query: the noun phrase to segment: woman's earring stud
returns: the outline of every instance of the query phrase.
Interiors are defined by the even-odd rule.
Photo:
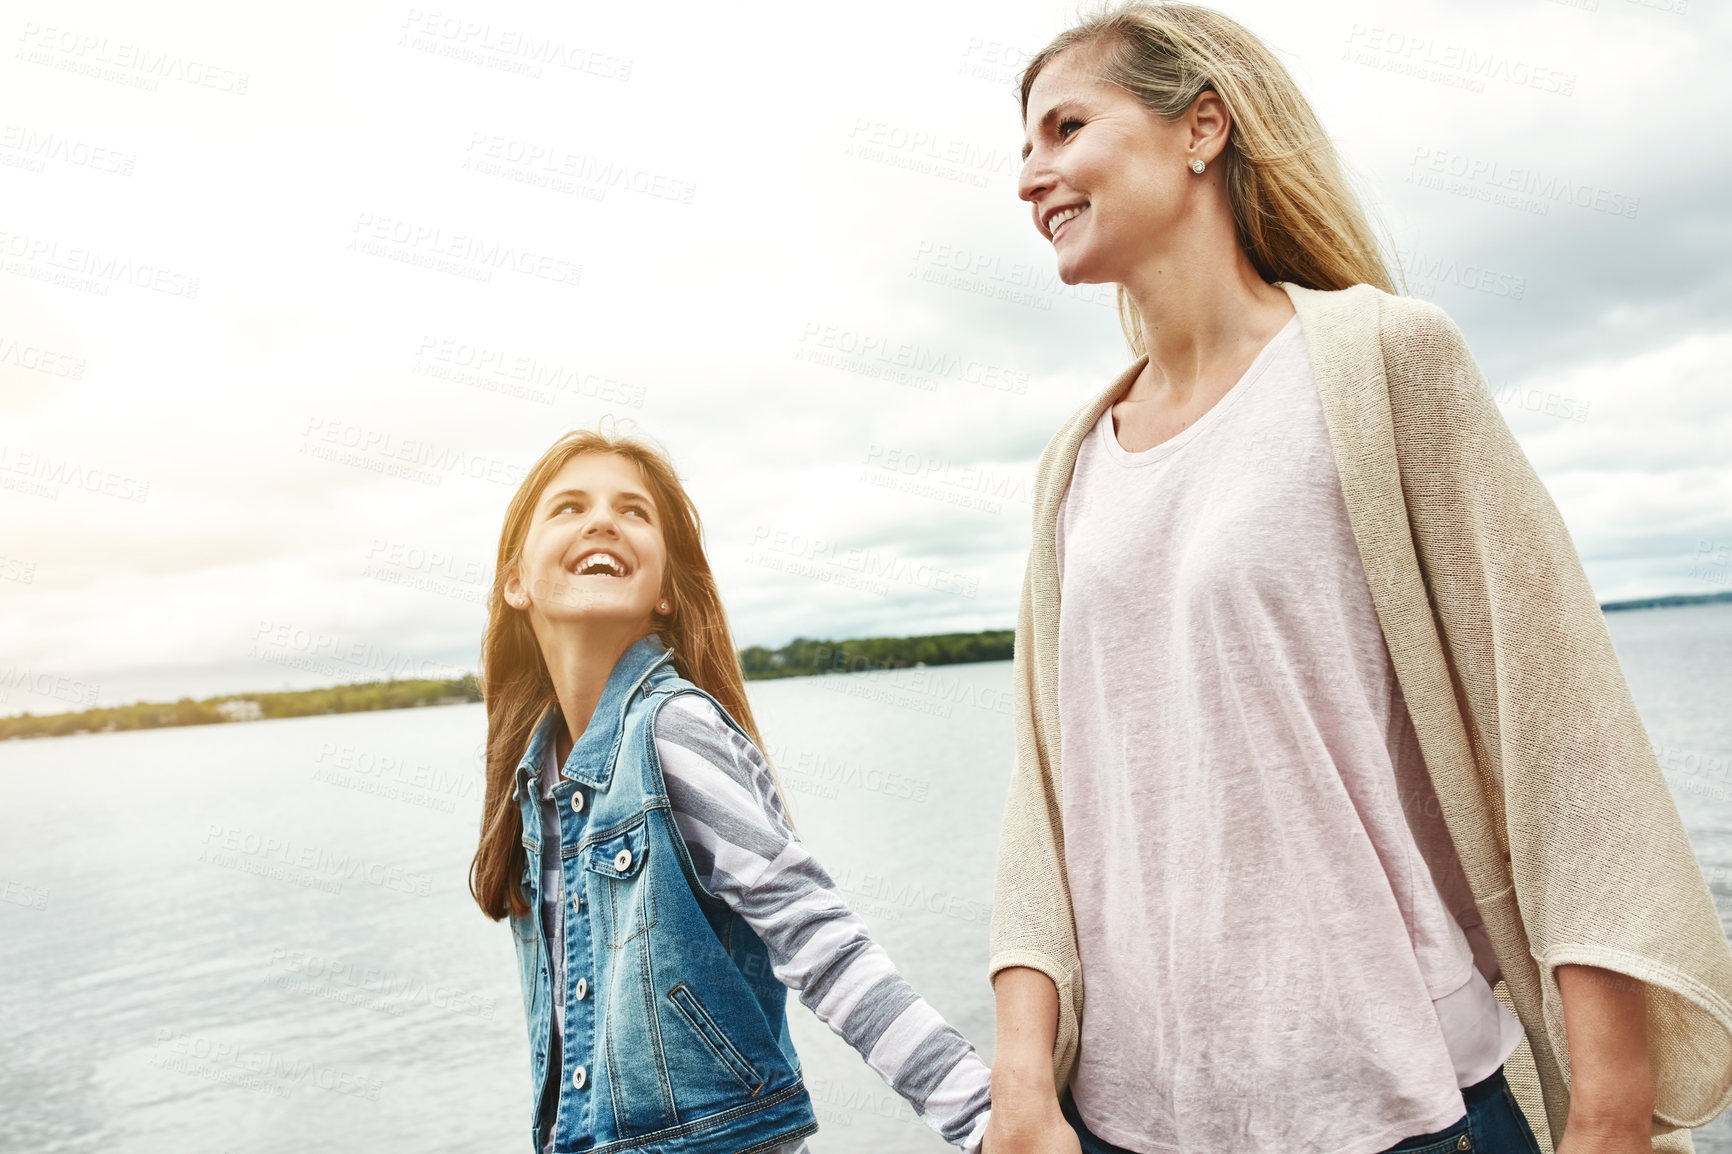
[[[1206,166],[1204,161],[1200,159],[1194,159],[1189,162],[1189,167],[1193,173],[1200,174],[1204,172]]]
[[[668,602],[664,600],[658,605],[658,611],[663,614],[667,614],[670,608]]]

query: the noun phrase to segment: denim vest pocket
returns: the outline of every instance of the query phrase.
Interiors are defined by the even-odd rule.
[[[610,948],[622,947],[654,926],[657,920],[653,888],[644,867],[648,841],[646,818],[641,816],[625,829],[616,831],[589,845],[584,851],[584,867],[594,875],[598,891],[595,906],[605,920],[605,943]]]
[[[667,996],[700,1038],[715,1055],[719,1061],[754,1097],[764,1085],[765,1078],[738,1050],[723,1031],[718,1023],[697,998],[694,991],[682,981],[669,990]]]

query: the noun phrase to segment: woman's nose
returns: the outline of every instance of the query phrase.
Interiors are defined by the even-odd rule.
[[[1050,175],[1045,168],[1044,163],[1037,154],[1031,154],[1024,162],[1018,177],[1018,198],[1032,203],[1050,187]]]

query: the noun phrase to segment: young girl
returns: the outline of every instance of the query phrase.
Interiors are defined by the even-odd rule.
[[[949,1143],[978,1152],[989,1114],[989,1072],[968,1042],[908,986],[788,823],[774,773],[763,758],[726,619],[703,548],[698,516],[666,458],[639,440],[583,431],[559,439],[530,470],[504,517],[483,656],[488,722],[486,800],[470,890],[486,915],[513,925],[532,1053],[532,1148],[537,1151],[798,1154],[817,1125],[785,1019],[790,987]]]

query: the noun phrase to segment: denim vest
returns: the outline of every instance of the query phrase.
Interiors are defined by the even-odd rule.
[[[617,661],[592,718],[564,764],[554,795],[560,817],[564,893],[564,988],[556,991],[541,922],[542,853],[539,779],[548,743],[561,721],[556,708],[544,716],[517,771],[513,797],[520,801],[530,913],[511,916],[532,1054],[532,1143],[537,1154],[543,1148],[539,1109],[549,1071],[554,995],[564,1000],[563,1068],[553,1149],[559,1152],[687,1154],[756,1151],[815,1132],[817,1124],[786,1021],[787,990],[773,974],[767,949],[746,923],[700,883],[673,817],[654,743],[655,716],[676,694],[704,692],[676,674],[671,653],[653,633],[635,642]]]

